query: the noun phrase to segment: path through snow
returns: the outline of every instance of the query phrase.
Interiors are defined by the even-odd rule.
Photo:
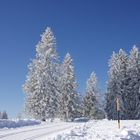
[[[62,132],[67,130],[69,131],[74,128],[74,127],[78,125],[78,126],[82,124],[73,123],[69,123],[61,122],[58,123],[54,122],[56,123],[52,123],[46,124],[46,123],[39,125],[35,126],[31,126],[13,129],[1,129],[0,132],[0,140],[37,140],[41,138],[41,139],[45,139],[43,138],[45,135],[45,138],[51,135],[51,136],[55,136],[57,134],[62,133]]]

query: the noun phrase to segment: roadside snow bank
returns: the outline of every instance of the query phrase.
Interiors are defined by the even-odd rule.
[[[0,128],[13,128],[25,126],[36,125],[42,123],[40,121],[34,120],[25,120],[27,119],[22,120],[16,119],[18,120],[1,120],[0,118]]]
[[[62,134],[60,134],[52,138],[51,140],[140,140],[140,120],[129,120],[121,121],[121,129],[118,129],[117,126],[117,121],[99,120],[100,121],[92,120],[94,121],[90,121],[79,127],[76,127],[69,132],[66,132]]]
[[[140,123],[137,123],[136,125],[135,123],[133,127],[124,127],[121,132],[120,134],[121,140],[140,140]]]

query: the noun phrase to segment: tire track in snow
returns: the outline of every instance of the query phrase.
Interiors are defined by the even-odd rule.
[[[39,138],[52,134],[56,132],[56,130],[52,130],[52,131],[47,132],[40,134],[39,134],[35,136],[33,136],[22,140],[37,140],[35,139]],[[71,126],[67,126],[58,130],[57,129],[57,133],[67,129],[73,128],[74,126],[72,124]]]

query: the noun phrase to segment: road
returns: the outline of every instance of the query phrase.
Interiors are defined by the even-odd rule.
[[[55,136],[55,135],[60,133],[60,134],[64,132],[65,131],[72,131],[70,130],[74,128],[74,127],[83,125],[83,123],[74,123],[58,122],[60,123],[56,122],[58,123],[48,123],[50,124],[44,123],[40,125],[33,126],[29,126],[13,129],[3,129],[5,130],[1,129],[0,132],[0,140],[45,140],[43,139],[47,140],[47,138],[51,136]]]

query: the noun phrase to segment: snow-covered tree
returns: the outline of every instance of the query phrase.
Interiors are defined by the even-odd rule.
[[[139,93],[140,85],[140,54],[137,47],[135,46],[134,46],[131,51],[130,54],[129,58],[127,71],[128,79],[127,92],[128,90],[127,94],[125,98],[125,107],[127,118],[125,119],[140,119],[140,97]]]
[[[62,74],[60,82],[61,88],[60,101],[60,108],[59,112],[61,119],[68,121],[69,120],[73,120],[73,118],[75,118],[77,114],[78,100],[78,95],[76,91],[77,85],[77,81],[76,83],[75,77],[73,61],[69,53],[67,53],[65,57],[64,61],[61,67],[61,74]]]
[[[136,117],[134,118],[139,119],[140,119],[140,89],[139,87],[139,92],[137,94],[137,103],[136,112],[137,110]],[[139,59],[139,61],[140,61],[140,60]],[[139,64],[140,64],[140,63],[139,62]]]
[[[106,109],[107,117],[110,119],[117,119],[116,99],[119,98],[121,105],[121,109],[120,114],[122,119],[125,119],[125,107],[124,100],[127,93],[127,83],[128,78],[127,74],[128,58],[127,54],[121,49],[120,49],[118,54],[114,53],[113,54],[109,62],[109,73],[108,71],[109,77],[107,90],[106,99],[106,106],[105,111]]]
[[[53,118],[55,115],[57,111],[58,102],[57,97],[59,91],[57,83],[57,77],[58,56],[56,52],[56,42],[53,33],[50,28],[47,28],[43,34],[41,36],[41,41],[37,44],[36,49],[36,57],[31,63],[29,66],[29,70],[28,74],[27,79],[23,87],[24,91],[26,94],[25,104],[27,112],[34,117],[38,119]]]
[[[83,101],[83,95],[82,97],[81,93],[76,94],[78,95],[77,98],[77,110],[76,117],[78,118],[83,116],[83,110],[84,106]]]
[[[117,55],[114,51],[113,53],[110,60],[109,61],[109,73],[108,71],[109,78],[107,87],[106,100],[106,105],[105,109],[107,114],[108,119],[115,119],[117,115],[116,108],[116,104],[117,88],[117,78],[115,76],[117,73],[116,64],[118,57],[118,53]]]
[[[0,119],[2,119],[2,114],[0,110]]]
[[[6,111],[3,111],[1,114],[1,119],[8,119],[8,116]]]
[[[103,116],[103,112],[100,107],[101,107],[100,104],[99,100],[102,99],[99,96],[99,91],[97,85],[97,78],[95,73],[94,72],[92,73],[91,74],[88,80],[87,81],[86,94],[84,98],[84,111],[83,109],[84,116],[91,118],[97,119],[101,118],[101,113]]]
[[[106,109],[107,115],[109,119],[117,119],[116,102],[116,100],[117,96],[120,100],[121,108],[120,112],[121,116],[121,119],[140,119],[140,54],[137,47],[135,46],[134,46],[131,51],[129,56],[122,50],[120,50],[118,54],[113,53],[112,57],[109,64],[109,76],[107,93],[106,98]]]

